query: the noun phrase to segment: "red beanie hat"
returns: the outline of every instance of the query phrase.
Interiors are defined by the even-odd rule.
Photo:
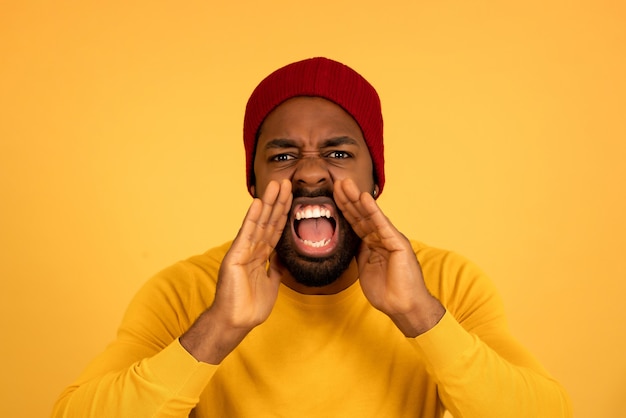
[[[385,180],[384,163],[383,123],[380,100],[373,86],[360,75],[348,66],[326,58],[318,57],[293,63],[279,69],[268,76],[256,87],[248,101],[244,119],[244,144],[246,155],[246,167],[248,191],[254,181],[253,164],[258,130],[269,113],[286,100],[299,96],[307,96],[322,97],[339,105],[353,117],[360,127],[373,162],[375,181],[379,189],[377,197],[382,193]]]

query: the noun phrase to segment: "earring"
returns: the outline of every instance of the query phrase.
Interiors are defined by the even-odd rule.
[[[373,197],[376,197],[377,193],[377,191],[375,188],[372,193]]]

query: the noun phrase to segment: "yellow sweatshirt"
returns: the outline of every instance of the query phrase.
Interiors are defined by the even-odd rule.
[[[236,349],[218,366],[198,362],[181,347],[178,338],[212,302],[219,267],[230,243],[176,264],[158,274],[144,285],[130,305],[114,342],[91,363],[75,383],[64,391],[54,408],[53,417],[99,418],[112,417],[286,417],[295,418],[318,417],[441,417],[447,408],[457,418],[571,417],[571,407],[566,393],[509,333],[500,299],[493,285],[476,266],[456,254],[411,242],[423,269],[427,287],[448,310],[437,326],[416,338],[406,338],[385,315],[371,307],[357,283],[338,294],[327,296],[303,295],[281,285],[277,302],[268,320],[253,330]]]

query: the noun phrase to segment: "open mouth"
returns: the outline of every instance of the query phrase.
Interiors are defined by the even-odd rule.
[[[311,257],[317,257],[326,255],[333,251],[336,246],[338,229],[338,224],[336,218],[336,209],[334,204],[330,199],[326,199],[322,202],[316,202],[317,199],[309,199],[312,201],[300,201],[295,204],[292,210],[292,231],[298,252]]]

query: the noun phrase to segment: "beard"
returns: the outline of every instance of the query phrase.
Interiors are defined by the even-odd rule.
[[[310,287],[320,287],[328,285],[336,281],[347,269],[358,251],[361,241],[341,212],[337,209],[336,226],[339,230],[337,247],[333,254],[323,257],[311,257],[300,254],[296,251],[293,234],[289,225],[284,228],[280,239],[275,248],[278,259],[298,283]],[[293,192],[293,197],[315,197],[324,196],[332,198],[332,192],[324,189],[319,189],[315,191],[306,191],[299,189]],[[292,218],[290,213],[289,221],[293,223]]]

